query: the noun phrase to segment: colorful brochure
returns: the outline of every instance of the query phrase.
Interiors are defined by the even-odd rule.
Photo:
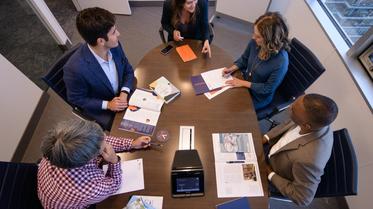
[[[129,105],[120,124],[119,129],[146,135],[153,135],[155,130],[158,119],[160,115],[162,106],[164,101],[156,96],[152,92],[140,89],[136,89],[132,95],[129,101]]]
[[[154,92],[156,94],[164,100],[166,104],[167,104],[177,97],[179,94],[180,96],[180,90],[178,89],[169,81],[163,76],[158,79],[150,84],[149,86]]]

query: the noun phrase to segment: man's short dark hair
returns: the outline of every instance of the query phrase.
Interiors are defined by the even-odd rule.
[[[58,123],[55,127],[48,132],[47,136],[45,136],[41,146],[42,155],[49,160],[51,164],[61,168],[74,168],[83,166],[98,155],[104,138],[104,134],[102,128],[97,124],[95,122],[78,120],[71,120]]]
[[[76,19],[76,25],[79,32],[82,37],[88,44],[93,46],[97,45],[97,38],[104,38],[108,42],[108,38],[107,34],[110,30],[115,24],[115,16],[110,12],[101,8],[95,7],[93,8],[88,8],[80,11]]]
[[[330,125],[335,119],[337,116],[338,112],[338,108],[335,102],[331,99],[325,96],[317,94],[308,94],[304,96],[303,101],[304,106],[307,113],[307,117],[310,119],[310,123],[316,125],[321,126],[321,127]]]

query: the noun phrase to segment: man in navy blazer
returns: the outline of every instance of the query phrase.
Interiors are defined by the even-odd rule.
[[[82,109],[84,114],[94,119],[106,130],[110,130],[115,112],[122,111],[127,107],[127,98],[133,88],[133,83],[135,78],[132,66],[130,65],[118,40],[119,33],[115,25],[115,16],[107,10],[95,7],[82,10],[78,15],[76,21],[77,28],[82,38],[86,41],[70,58],[64,67],[64,81],[66,85],[68,101]]]

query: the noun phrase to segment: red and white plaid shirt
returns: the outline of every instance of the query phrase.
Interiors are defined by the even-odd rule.
[[[45,158],[42,159],[39,165],[38,172],[38,196],[42,204],[45,209],[80,209],[89,207],[89,205],[97,203],[105,199],[119,189],[121,182],[121,171],[120,162],[113,164],[109,163],[106,175],[103,170],[98,166],[103,159],[102,157],[97,157],[85,165],[77,168],[69,169],[60,168],[53,165]],[[125,151],[130,149],[133,140],[110,136],[106,136],[105,141],[113,146],[114,150],[117,152]]]

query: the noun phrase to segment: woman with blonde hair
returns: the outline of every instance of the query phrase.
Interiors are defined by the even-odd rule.
[[[276,90],[281,83],[287,71],[289,62],[287,50],[289,52],[288,27],[280,14],[276,12],[268,12],[257,19],[254,24],[254,32],[252,38],[243,54],[241,56],[232,66],[223,70],[223,75],[231,74],[237,70],[241,71],[244,80],[234,77],[233,80],[227,81],[227,84],[236,87],[247,87],[251,95],[256,110],[263,108],[269,104],[272,100]]]

